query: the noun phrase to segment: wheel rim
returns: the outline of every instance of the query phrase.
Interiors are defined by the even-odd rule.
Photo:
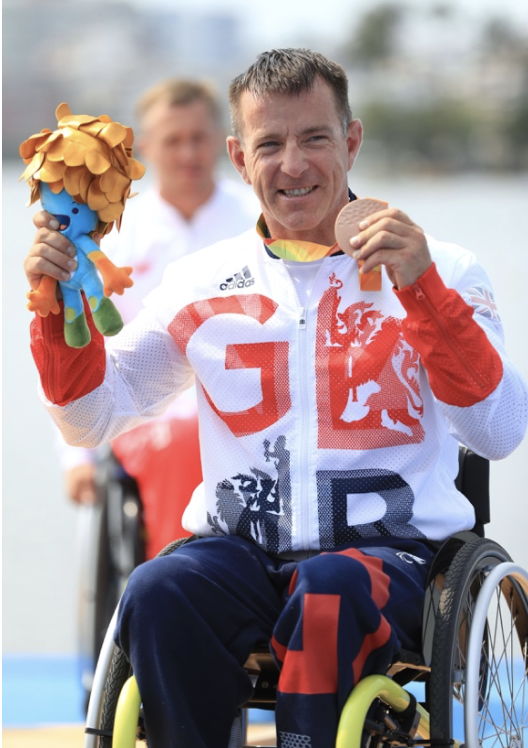
[[[487,576],[493,567],[498,563],[498,559],[486,559],[486,563],[477,571],[465,595],[456,645],[453,656],[452,679],[451,683],[452,693],[452,713],[451,720],[454,739],[462,743],[466,743],[464,719],[465,712],[467,676],[469,670],[467,661],[469,644],[469,633],[473,625],[474,614],[477,597]],[[489,655],[479,662],[478,671],[479,686],[476,691],[480,694],[485,692],[489,674],[486,664]],[[489,649],[489,632],[485,629],[482,636],[481,647],[483,652]]]
[[[513,563],[503,563],[493,569],[486,578],[473,612],[473,618],[468,647],[465,720],[465,735],[467,748],[499,746],[518,748],[527,744],[528,730],[528,574]]]
[[[511,558],[499,545],[487,539],[480,539],[473,543],[466,543],[452,560],[444,581],[436,616],[431,674],[426,695],[431,717],[431,733],[434,739],[441,742],[454,740],[457,744],[466,745],[465,715],[467,700],[468,657],[469,633],[472,628],[476,604],[481,588],[492,570],[504,562],[511,562]],[[481,695],[480,704],[473,707],[476,719],[480,721],[486,695],[493,685],[492,673],[488,663],[492,659],[494,643],[491,638],[492,628],[482,627],[479,654],[484,656],[471,671],[472,682],[477,683],[476,692]],[[497,747],[510,744],[496,741]],[[492,740],[485,747],[494,745]],[[517,744],[511,748],[520,748]]]

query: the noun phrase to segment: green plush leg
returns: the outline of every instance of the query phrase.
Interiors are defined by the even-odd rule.
[[[112,336],[118,334],[123,327],[123,321],[119,312],[111,300],[103,296],[98,307],[92,314],[95,326],[104,336]],[[97,305],[97,299],[94,297],[90,297],[89,301],[92,311]]]
[[[83,348],[90,342],[91,338],[90,332],[84,312],[77,316],[72,308],[65,308],[64,336],[67,346],[75,348]]]

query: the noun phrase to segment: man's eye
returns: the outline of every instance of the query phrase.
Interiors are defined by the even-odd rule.
[[[275,147],[279,145],[276,141],[267,141],[261,144],[260,144],[259,148],[263,149]]]

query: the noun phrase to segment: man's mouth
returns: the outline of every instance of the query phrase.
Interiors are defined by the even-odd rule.
[[[59,214],[54,214],[56,219],[59,223],[59,231],[63,231],[67,229],[69,227],[70,223],[70,216]]]
[[[317,188],[314,186],[309,187],[300,188],[292,189],[285,189],[279,191],[288,197],[300,197],[308,194]]]

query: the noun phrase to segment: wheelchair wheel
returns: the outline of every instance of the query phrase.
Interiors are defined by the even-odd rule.
[[[116,647],[106,679],[99,726],[99,748],[112,748],[113,741],[112,736],[118,699],[125,683],[132,673],[131,666],[122,650]],[[160,552],[158,556],[168,555],[184,544],[193,540],[194,536],[179,539],[171,543]],[[144,727],[141,723],[138,727],[138,739],[146,740]]]
[[[476,720],[480,746],[485,741],[521,748],[527,728],[528,691],[526,665],[528,638],[528,603],[526,595],[518,581],[509,578],[498,583],[488,610],[483,614],[487,621],[482,621],[482,634],[478,644],[480,652],[474,671],[468,669],[468,650],[472,625],[476,623],[475,608],[478,595],[490,572],[499,565],[512,560],[503,548],[493,541],[481,538],[465,545],[458,551],[446,575],[436,620],[429,687],[429,706],[431,718],[431,737],[437,741],[448,741],[453,739],[466,744],[464,721],[467,704],[466,689],[469,679],[478,692],[478,714],[471,717]]]
[[[82,682],[85,694],[85,709],[88,704],[92,687],[95,668],[107,628],[129,577],[134,568],[145,560],[143,532],[142,506],[136,482],[122,468],[109,449],[98,455],[97,471],[98,501],[96,505],[82,508],[79,536],[80,564],[78,645],[82,670]]]
[[[528,572],[513,563],[501,563],[490,572],[480,592],[475,609],[468,650],[468,674],[466,686],[465,729],[466,744],[470,747],[481,745],[491,739],[506,743],[510,746],[524,746],[528,733]],[[481,671],[481,660],[488,671],[485,692],[480,691],[481,679],[474,676]],[[483,652],[482,641],[490,642],[494,645]],[[506,713],[508,717],[507,723],[503,718]],[[491,650],[494,657],[488,656]]]
[[[97,574],[97,589],[95,601],[95,628],[94,653],[96,661],[107,628],[129,577],[134,568],[145,561],[142,518],[142,506],[135,481],[115,463],[113,479],[108,481],[102,501],[101,525],[96,554]]]
[[[105,691],[100,721],[100,728],[101,732],[106,733],[101,735],[99,742],[99,748],[112,748],[113,741],[112,736],[118,699],[121,692],[126,681],[131,675],[131,667],[124,653],[121,649],[117,648],[113,656],[105,687]]]

